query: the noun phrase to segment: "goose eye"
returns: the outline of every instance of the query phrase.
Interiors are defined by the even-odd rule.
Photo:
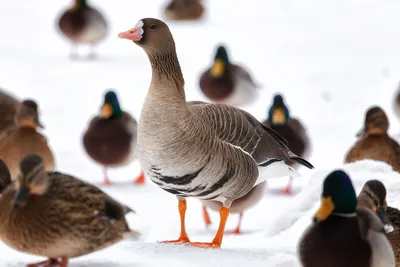
[[[150,29],[154,30],[156,27],[156,25],[155,24],[151,24],[150,27]]]

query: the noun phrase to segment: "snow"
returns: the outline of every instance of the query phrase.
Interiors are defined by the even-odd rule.
[[[365,110],[371,105],[380,105],[385,109],[391,122],[390,134],[398,136],[399,128],[392,104],[400,73],[400,34],[398,10],[400,3],[394,0],[341,0],[331,1],[309,0],[245,0],[204,1],[207,8],[206,18],[200,22],[180,23],[170,21],[186,83],[187,100],[206,100],[198,90],[198,77],[210,62],[217,44],[225,43],[233,60],[249,68],[256,81],[262,85],[261,94],[255,103],[242,107],[260,119],[264,118],[274,92],[282,92],[293,115],[298,116],[308,129],[313,149],[310,159],[316,170],[299,169],[303,176],[295,180],[297,195],[290,198],[276,193],[287,184],[287,178],[270,180],[263,200],[244,215],[242,236],[226,235],[221,250],[208,250],[161,244],[156,241],[176,238],[180,229],[176,198],[149,182],[141,188],[130,184],[140,171],[139,164],[135,162],[125,167],[110,170],[109,175],[116,185],[102,188],[112,196],[136,210],[138,215],[128,215],[130,226],[143,232],[141,242],[123,242],[101,251],[72,260],[69,266],[116,266],[157,267],[161,265],[179,267],[187,266],[234,267],[248,264],[255,267],[287,267],[298,266],[295,249],[300,235],[310,222],[312,215],[318,207],[322,180],[334,168],[344,168],[351,176],[358,191],[368,179],[381,179],[388,188],[388,205],[399,206],[399,175],[384,163],[366,161],[342,166],[344,155],[356,139],[355,135],[362,125]],[[146,17],[161,17],[164,1],[109,1],[103,0],[91,1],[106,15],[110,25],[110,32],[106,41],[98,46],[99,60],[69,61],[69,43],[57,34],[55,20],[62,9],[69,5],[69,1],[4,1],[0,2],[0,85],[20,98],[33,97],[39,102],[45,127],[44,132],[56,156],[57,169],[94,183],[102,181],[102,169],[87,157],[82,147],[81,138],[90,118],[98,112],[103,94],[109,88],[115,88],[125,109],[138,119],[151,76],[148,59],[142,50],[130,42],[118,39],[117,34],[134,26],[139,19]],[[214,225],[209,229],[205,229],[199,202],[191,199],[188,203],[187,226],[191,241],[210,241],[216,231],[219,218],[218,214],[210,211]],[[0,243],[1,266],[20,266],[43,258],[17,252]],[[238,215],[231,215],[226,228],[231,229],[236,225]],[[85,46],[80,52],[87,52]]]

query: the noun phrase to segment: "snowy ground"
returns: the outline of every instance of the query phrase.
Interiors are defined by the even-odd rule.
[[[249,264],[255,267],[281,267],[298,266],[295,250],[298,239],[317,207],[323,177],[333,168],[342,167],[343,156],[355,139],[355,135],[361,126],[365,109],[372,104],[381,105],[387,112],[392,122],[390,132],[397,135],[400,130],[392,108],[392,101],[400,76],[400,18],[398,14],[400,3],[394,0],[337,0],[333,1],[307,0],[245,0],[205,1],[208,13],[204,21],[196,23],[170,23],[186,82],[187,100],[205,100],[198,89],[198,77],[211,61],[216,43],[226,43],[232,58],[248,67],[257,81],[264,86],[257,102],[244,108],[260,119],[264,118],[273,94],[278,91],[283,92],[293,114],[301,119],[308,128],[313,145],[313,153],[310,160],[317,169],[310,171],[301,168],[302,177],[296,180],[298,195],[291,198],[275,193],[286,184],[286,179],[270,181],[265,197],[259,205],[245,214],[243,224],[244,236],[225,236],[222,250],[206,250],[158,244],[157,240],[176,238],[179,230],[179,224],[175,198],[149,182],[144,187],[135,187],[129,184],[139,172],[138,163],[110,171],[110,175],[117,185],[103,189],[119,200],[135,209],[139,215],[129,215],[130,226],[145,232],[143,241],[134,243],[124,242],[102,251],[70,261],[72,266],[134,266],[139,267],[182,266],[234,267]],[[143,51],[131,43],[117,38],[118,32],[129,29],[142,17],[160,17],[164,1],[92,0],[107,15],[111,28],[107,41],[99,46],[100,58],[96,61],[73,61],[68,60],[69,46],[55,31],[55,19],[61,9],[68,5],[69,1],[0,0],[0,86],[11,91],[20,98],[32,97],[38,100],[46,127],[44,131],[56,155],[57,169],[95,183],[102,181],[102,170],[86,156],[81,144],[81,137],[89,119],[98,112],[104,90],[114,88],[118,91],[123,107],[138,118],[150,79],[150,65]],[[363,162],[343,167],[353,176],[358,191],[367,179],[382,179],[388,188],[389,205],[400,206],[395,198],[400,186],[396,181],[400,178],[384,163]],[[199,202],[191,199],[188,204],[187,227],[191,240],[206,241],[213,239],[219,215],[212,212],[213,228],[204,229]],[[21,254],[0,243],[0,266],[19,266],[40,258]],[[234,228],[238,216],[232,215],[228,222],[228,228]]]

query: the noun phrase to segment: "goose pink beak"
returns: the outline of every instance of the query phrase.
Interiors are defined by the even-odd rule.
[[[123,32],[122,32],[118,34],[118,37],[122,39],[126,39],[134,41],[140,41],[142,38],[143,33],[143,29],[141,28],[133,28],[127,31]]]

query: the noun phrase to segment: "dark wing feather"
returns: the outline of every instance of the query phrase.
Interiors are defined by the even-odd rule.
[[[239,147],[251,155],[258,165],[274,160],[279,159],[283,160],[294,161],[309,168],[314,168],[310,163],[294,154],[288,149],[286,140],[270,128],[260,123],[257,119],[247,112],[231,106],[220,104],[213,104],[197,101],[195,102],[188,102],[188,106],[194,115],[203,122],[211,127],[217,137],[223,141],[235,146]]]

